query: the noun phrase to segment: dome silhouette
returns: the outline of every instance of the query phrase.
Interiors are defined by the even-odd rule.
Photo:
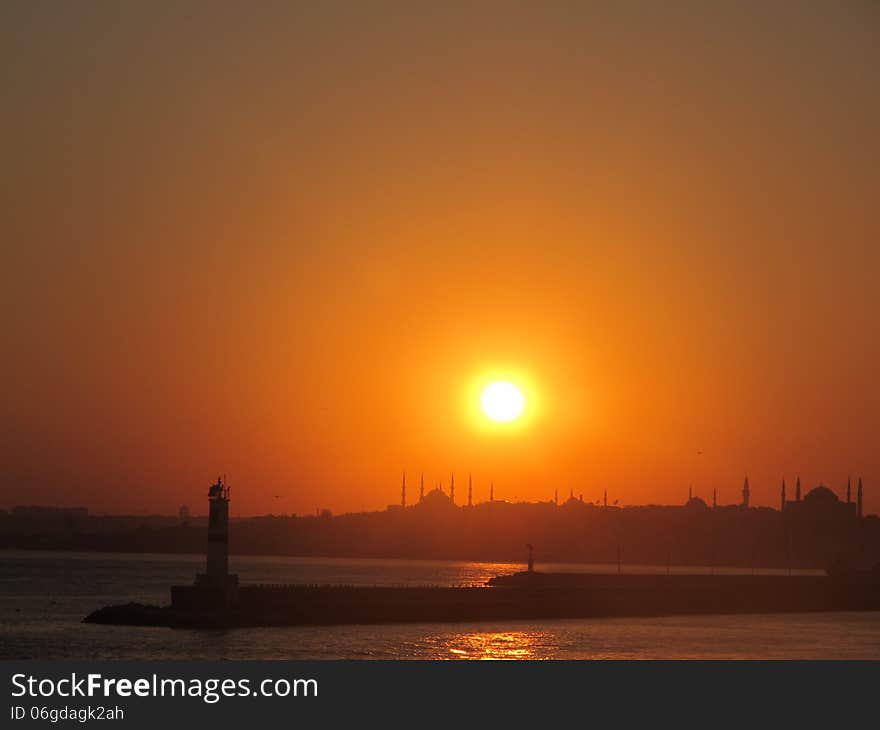
[[[833,491],[823,485],[820,485],[809,491],[804,497],[804,501],[815,504],[827,504],[839,502],[839,499]]]
[[[450,496],[444,492],[441,488],[437,487],[427,492],[419,503],[430,508],[441,508],[455,506]]]
[[[685,505],[685,507],[693,509],[708,509],[707,503],[701,498],[697,496],[694,496],[689,499]]]

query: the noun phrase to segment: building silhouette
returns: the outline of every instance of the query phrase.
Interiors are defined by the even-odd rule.
[[[207,567],[197,583],[224,587],[229,579],[228,550],[230,536],[239,553],[479,560],[520,560],[524,543],[540,546],[542,560],[615,563],[618,545],[627,561],[656,564],[661,557],[673,564],[809,568],[849,565],[864,569],[880,561],[880,518],[865,515],[863,478],[850,481],[850,502],[845,501],[846,482],[836,491],[821,484],[800,499],[788,499],[786,479],[775,507],[751,506],[743,510],[743,499],[733,504],[718,504],[718,488],[713,488],[711,510],[691,487],[687,503],[676,505],[601,506],[604,500],[585,501],[571,490],[565,503],[496,501],[491,480],[488,501],[474,501],[472,476],[468,475],[468,505],[457,506],[440,484],[425,494],[423,475],[420,480],[420,501],[403,507],[405,475],[400,475],[400,500],[380,511],[336,515],[319,510],[310,514],[229,519],[229,487],[219,478],[209,491],[209,516],[192,516],[186,528],[177,515],[164,517],[86,515],[70,527],[67,513],[49,509],[13,509],[0,516],[0,548],[194,553],[203,551],[206,539],[209,545]]]

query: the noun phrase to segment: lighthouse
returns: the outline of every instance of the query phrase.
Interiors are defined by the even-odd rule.
[[[219,476],[217,482],[210,487],[208,492],[209,510],[206,573],[196,575],[196,588],[207,589],[217,598],[227,605],[235,601],[239,581],[236,575],[229,573],[228,565],[230,489]]]
[[[228,529],[229,519],[228,515],[229,495],[229,488],[222,483],[222,478],[218,477],[217,483],[211,486],[209,490],[209,518],[207,556],[206,574],[208,578],[222,583],[228,577]]]

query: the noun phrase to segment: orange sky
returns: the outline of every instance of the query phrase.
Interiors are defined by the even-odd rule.
[[[777,505],[780,481],[801,475],[806,489],[822,481],[841,492],[848,475],[865,478],[867,511],[880,510],[880,333],[878,329],[880,146],[880,7],[857,3],[701,3],[634,9],[563,3],[417,9],[406,4],[262,4],[258,12],[235,3],[199,6],[3,3],[0,16],[2,187],[0,471],[0,504],[82,504],[97,512],[172,512],[185,502],[199,513],[209,483],[222,471],[230,475],[234,514],[374,509],[398,500],[400,471],[408,470],[413,500],[421,470],[430,486],[455,471],[461,500],[469,470],[481,500],[493,479],[497,498],[548,499],[556,489],[628,503],[683,501],[688,491],[734,503],[748,471],[754,503]],[[468,387],[487,372],[515,372],[538,409],[522,428],[485,431],[469,415]]]

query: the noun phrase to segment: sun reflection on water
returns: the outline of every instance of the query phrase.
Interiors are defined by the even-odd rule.
[[[545,655],[542,649],[546,648],[538,635],[527,632],[515,631],[513,632],[478,632],[462,634],[449,638],[448,649],[450,659],[497,660],[532,659],[545,659],[550,657]]]

